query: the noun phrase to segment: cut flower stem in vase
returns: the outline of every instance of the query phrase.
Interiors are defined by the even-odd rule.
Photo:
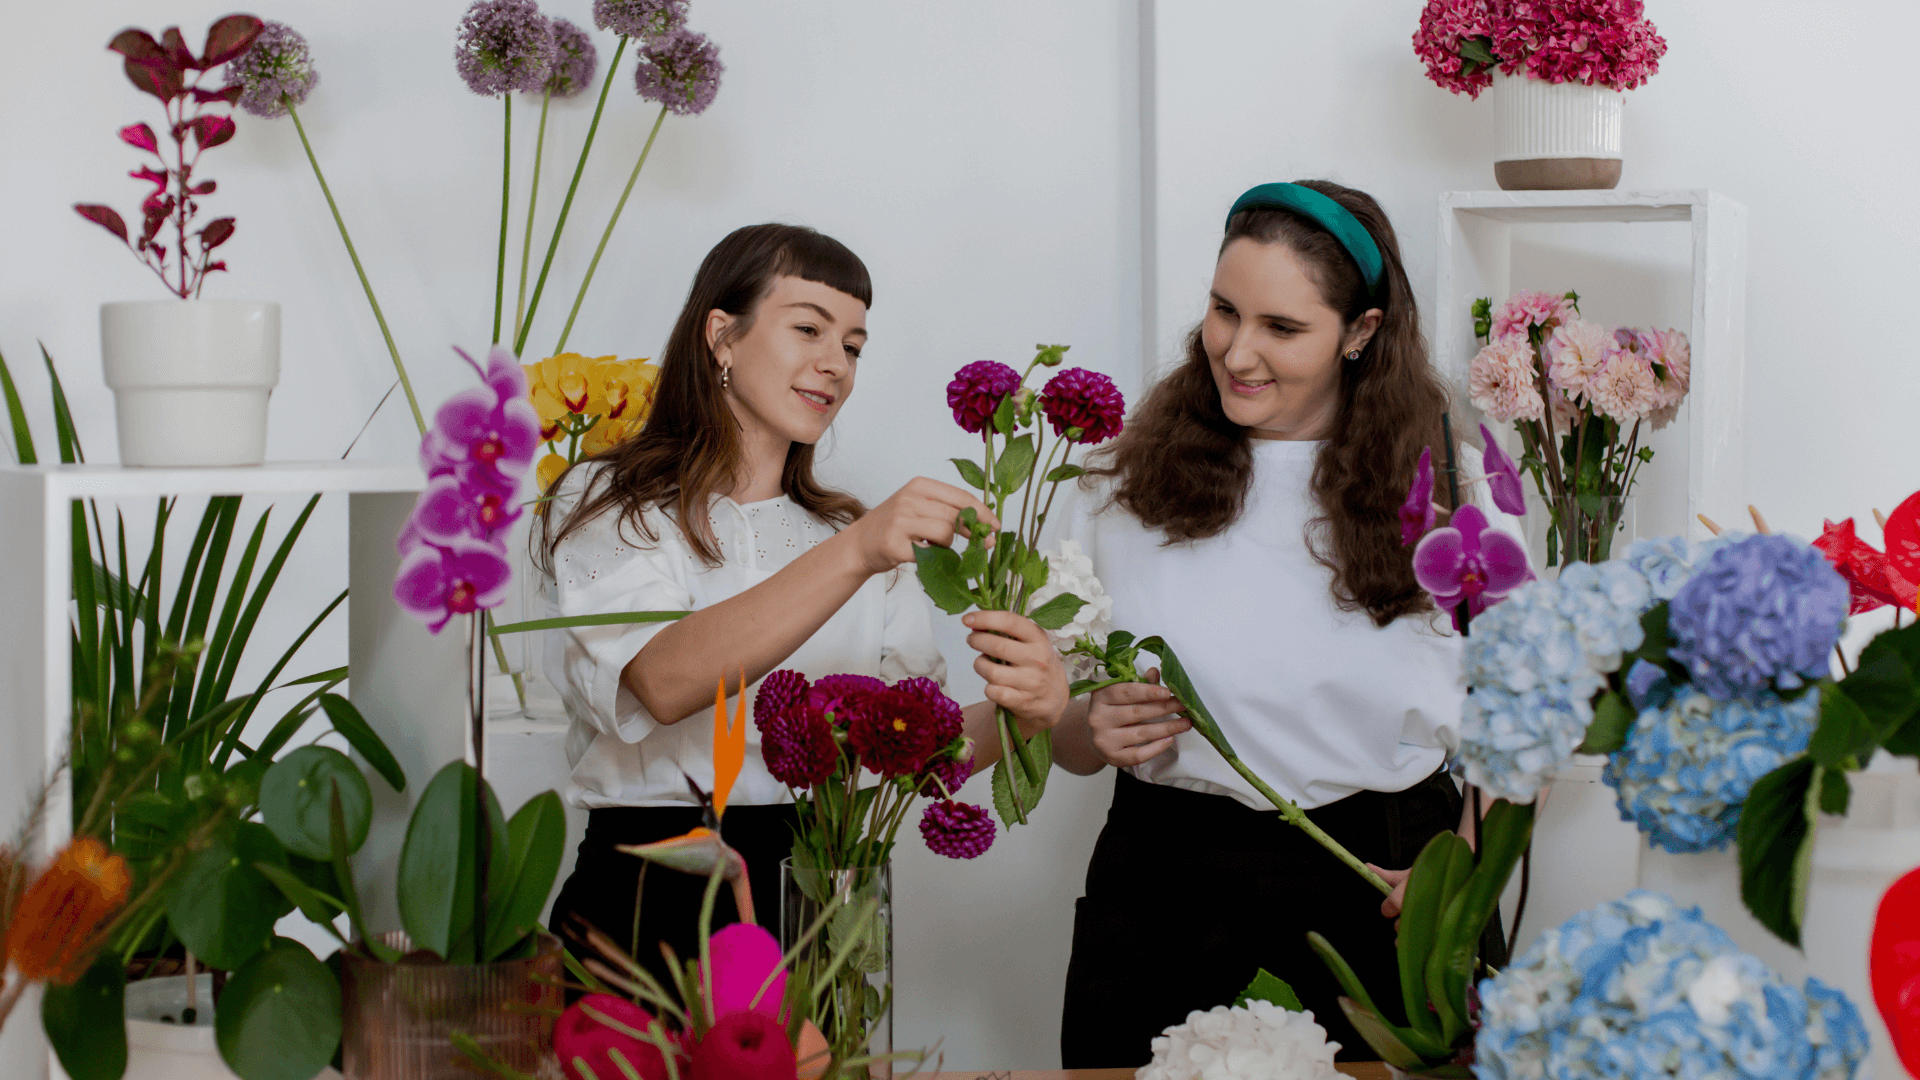
[[[893,957],[891,863],[841,869],[799,864],[791,857],[781,861],[780,937],[782,950],[793,955],[794,976],[815,988],[813,1016],[845,1078],[890,1077],[893,1028]],[[806,936],[830,906],[836,906],[823,931],[806,940]]]

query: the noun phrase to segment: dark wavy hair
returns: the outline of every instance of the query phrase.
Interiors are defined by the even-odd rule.
[[[757,307],[781,275],[827,285],[872,306],[870,274],[861,260],[843,244],[808,227],[771,223],[739,228],[714,247],[700,265],[662,355],[655,401],[645,426],[631,438],[580,463],[603,463],[573,509],[557,524],[547,515],[539,552],[549,564],[556,545],[600,514],[617,509],[622,530],[630,527],[650,544],[658,541],[642,516],[652,506],[666,507],[690,547],[710,566],[723,562],[707,511],[711,495],[732,488],[743,464],[739,425],[725,399],[716,357],[704,333],[710,312],[718,309],[737,317],[727,330],[729,340],[750,330]],[[782,492],[820,520],[843,527],[866,512],[854,496],[822,485],[813,475],[814,445],[795,442],[789,448],[781,480]]]
[[[1309,488],[1321,512],[1308,526],[1307,543],[1315,558],[1333,571],[1332,594],[1342,610],[1364,610],[1381,627],[1403,615],[1433,610],[1430,600],[1414,579],[1409,549],[1402,547],[1397,512],[1413,479],[1420,450],[1432,446],[1436,468],[1445,461],[1441,419],[1450,402],[1445,385],[1432,369],[1392,225],[1375,200],[1362,192],[1324,181],[1299,181],[1344,206],[1372,235],[1384,258],[1383,295],[1371,299],[1356,263],[1334,236],[1309,218],[1286,209],[1244,209],[1230,220],[1220,251],[1239,238],[1286,245],[1301,261],[1326,302],[1351,326],[1373,307],[1382,308],[1382,322],[1356,361],[1342,361],[1337,412],[1316,461]],[[1174,543],[1218,535],[1241,515],[1252,476],[1250,435],[1225,415],[1198,328],[1188,336],[1185,361],[1155,385],[1090,476],[1115,478],[1111,500]]]

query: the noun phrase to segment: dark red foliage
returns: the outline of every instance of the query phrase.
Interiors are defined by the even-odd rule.
[[[96,204],[76,204],[75,209],[83,217],[97,224],[118,236],[123,242],[130,243],[128,231],[124,221],[118,213],[109,207]]]

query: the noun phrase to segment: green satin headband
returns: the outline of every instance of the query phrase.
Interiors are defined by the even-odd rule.
[[[1371,296],[1378,296],[1383,272],[1383,260],[1373,237],[1347,209],[1325,194],[1293,183],[1268,183],[1249,189],[1234,202],[1227,219],[1229,226],[1234,215],[1246,209],[1275,208],[1291,210],[1312,220],[1334,236],[1348,252],[1360,269]]]

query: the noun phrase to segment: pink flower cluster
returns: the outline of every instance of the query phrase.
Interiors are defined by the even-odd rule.
[[[1624,90],[1635,89],[1657,72],[1668,45],[1645,16],[1642,0],[1428,0],[1413,40],[1415,54],[1426,66],[1430,79],[1447,90],[1475,97],[1490,84],[1493,66],[1510,75],[1530,75],[1552,83],[1575,82]]]
[[[1564,299],[1552,307],[1548,293],[1520,293],[1509,300],[1494,318],[1493,340],[1475,356],[1468,369],[1471,401],[1491,418],[1499,421],[1541,420],[1550,397],[1557,418],[1572,418],[1589,409],[1624,424],[1647,420],[1657,430],[1672,421],[1690,386],[1690,350],[1687,336],[1679,331],[1627,328],[1612,330],[1581,318]]]
[[[481,376],[485,385],[457,393],[440,407],[433,426],[423,438],[420,456],[429,480],[397,542],[402,559],[393,592],[401,607],[437,634],[453,616],[495,607],[505,599],[512,578],[503,533],[520,516],[517,494],[539,441],[540,419],[529,401],[525,373],[510,350],[495,345],[484,372],[465,352],[455,349]]]

